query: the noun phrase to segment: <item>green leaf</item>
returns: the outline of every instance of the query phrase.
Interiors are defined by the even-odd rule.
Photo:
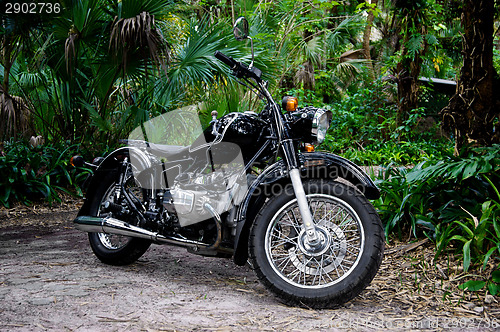
[[[500,270],[495,270],[492,274],[492,280],[497,283],[500,283]]]
[[[461,174],[466,166],[467,165],[457,165],[459,166],[454,169],[451,169],[451,171],[450,175],[452,179],[454,179],[458,178],[459,174]]]
[[[472,231],[469,226],[466,225],[460,221],[456,221],[458,220],[454,221],[454,223],[459,224],[463,229],[469,236],[471,239],[474,235],[473,229]]]
[[[439,43],[438,40],[435,35],[429,34],[426,35],[426,40],[429,45],[437,45]]]
[[[361,3],[356,6],[356,11],[360,11],[364,9],[365,6],[366,8],[366,3],[364,2]]]
[[[69,184],[69,185],[73,185],[73,184],[71,176],[67,170],[63,168],[63,173],[65,177]]]
[[[98,128],[101,131],[107,132],[112,130],[112,126],[111,122],[101,116],[97,110],[90,104],[84,100],[81,100],[81,102],[85,107],[89,113],[92,124]]]
[[[423,46],[423,41],[424,39],[422,35],[420,34],[413,34],[408,41],[408,52],[412,57],[416,56],[414,55],[421,50]]]
[[[463,254],[464,256],[463,261],[464,271],[467,272],[470,266],[471,260],[471,254],[470,247],[472,240],[470,240],[466,242],[463,247]]]
[[[488,162],[486,162],[479,171],[481,173],[488,173],[493,169],[492,165]]]
[[[491,200],[489,201],[485,201],[482,205],[482,209],[483,213],[489,209],[492,202]]]
[[[468,281],[458,286],[459,289],[472,291],[476,291],[481,289],[486,285],[486,281],[472,280],[470,281]]]
[[[490,294],[494,296],[497,295],[500,289],[500,285],[493,283],[489,282],[491,283],[488,283],[488,290]]]
[[[474,161],[468,164],[467,165],[464,170],[462,178],[464,180],[468,178],[477,173],[477,170],[479,166],[479,161],[475,160]]]
[[[483,269],[485,269],[488,261],[490,257],[497,249],[497,247],[494,247],[490,249],[485,256],[483,263]]]
[[[464,237],[460,235],[456,235],[452,236],[449,240],[449,241],[454,240],[458,240],[464,243],[466,243],[468,240]]]
[[[494,217],[493,220],[493,224],[495,231],[497,237],[500,238],[500,225],[498,221],[498,218]]]
[[[491,185],[495,192],[498,198],[500,199],[500,193],[499,191],[490,179],[486,176],[484,176],[484,177],[490,185]]]
[[[1,200],[5,203],[2,204],[7,205],[7,203],[9,199],[12,189],[12,187],[10,186],[4,186],[5,193],[4,194],[0,199]]]
[[[47,184],[40,182],[38,188],[39,192],[43,194],[45,198],[50,198],[51,189]]]

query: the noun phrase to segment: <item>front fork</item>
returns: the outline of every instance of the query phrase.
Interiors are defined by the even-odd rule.
[[[300,165],[297,156],[292,139],[284,139],[282,143],[283,154],[288,167],[289,173],[303,223],[302,226],[305,229],[308,245],[313,247],[318,245],[320,241],[312,216],[303,186],[299,169]]]

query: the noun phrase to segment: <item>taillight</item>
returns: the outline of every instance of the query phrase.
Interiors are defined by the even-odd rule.
[[[74,167],[83,167],[85,163],[84,159],[83,157],[79,155],[74,155],[76,156],[71,157],[70,161],[70,165]]]

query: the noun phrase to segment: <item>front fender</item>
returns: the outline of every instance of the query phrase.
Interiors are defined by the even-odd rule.
[[[301,172],[303,178],[320,178],[331,179],[342,178],[353,184],[363,195],[369,199],[378,199],[380,196],[380,191],[368,175],[358,166],[349,160],[334,154],[323,152],[312,152],[300,154],[301,164]]]
[[[291,185],[286,167],[282,159],[266,168],[252,183],[249,188],[244,199],[240,205],[236,216],[237,224],[234,245],[235,249],[233,259],[237,265],[244,265],[248,258],[248,240],[250,229],[255,217],[267,198],[277,193],[273,189],[273,184],[280,184],[280,188],[283,189],[285,185]],[[301,175],[303,179],[316,179],[321,178],[332,180],[339,178],[343,178],[351,183],[362,193],[369,199],[378,199],[380,196],[380,191],[370,178],[359,166],[344,158],[330,153],[322,152],[299,153]]]

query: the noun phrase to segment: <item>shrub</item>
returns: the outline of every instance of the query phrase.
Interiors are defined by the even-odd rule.
[[[436,242],[436,256],[448,249],[451,243],[462,254],[464,271],[468,270],[471,266],[481,266],[485,269],[490,259],[498,260],[500,256],[500,194],[498,188],[500,188],[500,144],[487,148],[477,148],[467,157],[450,157],[437,163],[428,161],[420,163],[412,169],[388,167],[380,173],[378,183],[383,195],[375,204],[385,225],[386,236],[395,232],[400,235],[409,229],[415,237],[423,233]],[[492,292],[496,284],[489,283]]]
[[[425,109],[421,108],[414,110],[399,126],[396,105],[391,102],[391,85],[376,80],[369,88],[362,89],[330,107],[333,114],[332,123],[324,141],[320,147],[324,149],[343,156],[359,164],[378,165],[386,165],[391,163],[401,165],[414,164],[429,159],[437,158],[441,159],[452,153],[453,147],[450,142],[439,135],[438,124],[434,121],[422,121],[427,118]]]
[[[33,148],[28,142],[11,140],[10,142],[6,142],[0,156],[0,190],[0,203],[7,208],[16,201],[27,204],[36,199],[45,199],[50,202],[54,200],[60,200],[58,190],[71,194],[82,195],[79,186],[91,171],[87,169],[78,170],[68,164],[73,153],[77,152],[78,144],[67,147],[61,144],[49,144]]]

